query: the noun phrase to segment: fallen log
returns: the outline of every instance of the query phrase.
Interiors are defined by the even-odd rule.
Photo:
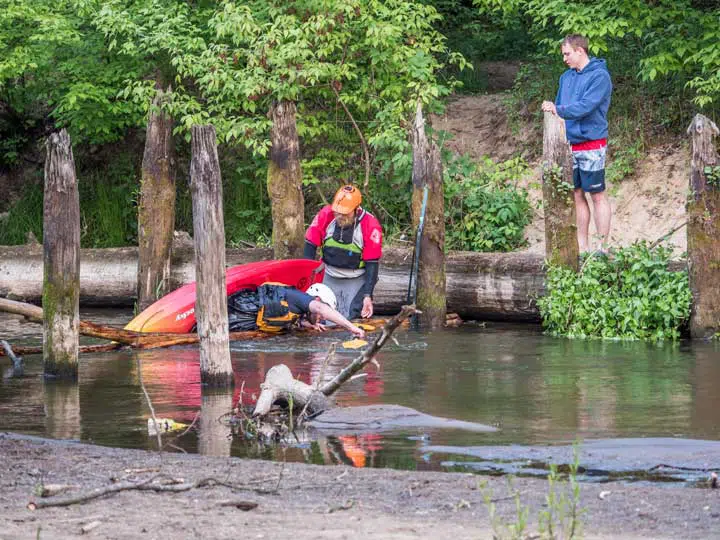
[[[447,290],[447,309],[467,319],[540,320],[534,299],[543,292],[544,272],[542,255],[525,253],[498,254],[494,253],[450,252],[446,260]],[[131,306],[135,303],[137,283],[137,248],[112,248],[106,249],[81,250],[81,305]],[[22,246],[0,247],[0,296],[27,302],[39,303],[42,289],[42,247]],[[379,280],[374,293],[375,314],[386,315],[397,313],[406,299],[412,256],[411,250],[402,248],[386,248],[381,262]],[[171,273],[172,289],[195,279],[192,248],[174,248]],[[273,258],[271,249],[226,249],[226,265],[231,266]]]
[[[80,320],[79,329],[81,335],[110,340],[116,343],[118,348],[122,345],[140,349],[150,349],[167,347],[177,345],[195,344],[199,342],[199,335],[192,333],[188,334],[170,333],[141,333]],[[0,298],[0,311],[21,315],[34,322],[43,323],[43,315],[42,308],[26,303]],[[243,340],[268,338],[274,335],[259,331],[230,332],[230,340]],[[385,319],[369,319],[362,321],[364,325],[376,329],[386,323]],[[335,332],[344,331],[341,327],[328,327],[326,331]],[[317,330],[303,328],[296,331],[300,333],[313,333]],[[17,354],[32,354],[21,348],[15,348]],[[4,350],[0,350],[0,356],[5,354]]]
[[[540,321],[535,299],[544,293],[544,255],[524,252],[508,253],[456,252],[449,253],[446,259],[447,310],[467,319],[522,321]],[[81,250],[81,305],[132,306],[135,301],[137,277],[137,248],[111,248],[105,249]],[[42,247],[24,246],[0,246],[0,296],[39,304],[42,290]],[[379,279],[374,294],[375,314],[390,315],[398,312],[406,299],[413,251],[403,248],[386,248],[381,261]],[[178,247],[173,249],[171,280],[174,289],[195,279],[192,247]],[[273,250],[263,248],[226,250],[226,264],[230,266],[271,259]],[[671,262],[671,269],[678,270],[687,267],[684,260]]]

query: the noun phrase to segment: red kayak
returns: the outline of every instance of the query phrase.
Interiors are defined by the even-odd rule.
[[[275,282],[293,286],[300,290],[304,291],[313,283],[322,281],[324,271],[317,272],[320,261],[301,259],[275,260],[250,263],[229,268],[226,273],[226,288],[228,297],[243,288],[253,288],[267,282]],[[191,331],[196,322],[195,313],[196,283],[192,282],[183,286],[160,299],[151,305],[126,325],[125,329],[138,332],[158,332],[187,333]]]

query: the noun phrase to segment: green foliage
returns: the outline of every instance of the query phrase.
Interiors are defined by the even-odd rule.
[[[642,155],[642,141],[637,140],[629,143],[627,146],[622,146],[615,148],[612,152],[606,168],[606,180],[611,183],[616,183],[621,181],[634,173],[637,164],[640,160]]]
[[[27,185],[20,199],[11,207],[5,216],[0,215],[0,245],[17,245],[26,243],[26,234],[31,231],[38,240],[42,241],[43,219],[43,185],[34,183]]]
[[[137,126],[142,120],[143,113],[135,104],[116,99],[125,78],[142,75],[139,64],[133,59],[119,59],[106,49],[101,34],[90,29],[85,18],[76,11],[74,2],[70,0],[14,0],[0,11],[0,45],[5,52],[0,61],[0,137],[5,140],[1,161],[10,165],[27,142],[51,126],[68,127],[74,142],[87,141],[97,143],[119,140],[129,126]]]
[[[679,339],[681,328],[690,317],[691,295],[686,271],[673,272],[667,269],[671,251],[660,246],[652,249],[642,241],[625,248],[619,248],[611,257],[590,255],[578,273],[561,266],[552,266],[547,270],[546,295],[537,300],[545,329],[553,335],[580,338],[638,339],[648,340]]]
[[[706,180],[708,185],[713,187],[716,189],[720,189],[720,166],[716,165],[711,166],[705,166],[703,170]]]
[[[479,165],[473,162],[466,155],[456,158],[446,159],[445,176],[446,248],[476,251],[511,251],[524,246],[524,228],[531,220],[530,205],[526,191],[517,190],[516,185],[519,178],[528,173],[528,166],[520,157],[498,164],[487,158]]]
[[[579,469],[579,447],[576,443],[573,448],[573,461],[569,466],[567,486],[562,486],[563,482],[557,464],[551,464],[548,479],[548,491],[546,495],[546,509],[539,514],[539,529],[542,537],[551,539],[560,538],[574,539],[582,536],[582,525],[581,516],[583,511],[580,507],[580,487],[577,477]],[[559,485],[565,489],[558,489]]]
[[[573,462],[568,466],[566,475],[560,474],[557,464],[551,464],[548,476],[548,490],[545,496],[546,503],[544,509],[538,513],[539,536],[527,534],[530,508],[522,503],[519,491],[514,486],[513,477],[507,477],[508,489],[515,503],[515,521],[507,521],[498,515],[492,491],[484,481],[480,486],[494,534],[493,538],[499,540],[519,540],[534,537],[550,540],[559,538],[571,540],[582,536],[582,516],[584,511],[580,506],[580,488],[578,480],[579,467],[579,446],[575,444],[573,450]]]
[[[265,160],[251,158],[239,161],[232,172],[224,177],[224,186],[223,190],[226,243],[231,246],[264,245],[269,245],[271,239],[269,233],[271,229],[271,206],[263,180],[267,173]]]
[[[137,245],[137,202],[139,195],[139,177],[135,171],[131,158],[125,153],[113,159],[111,167],[90,172],[78,179],[81,213],[81,247],[97,248],[118,247],[129,245]]]
[[[535,47],[527,30],[524,19],[516,17],[507,17],[498,12],[482,13],[472,7],[472,2],[460,2],[453,0],[425,0],[434,7],[443,18],[436,24],[437,30],[447,37],[448,49],[460,52],[473,69],[460,69],[452,65],[446,66],[441,73],[456,78],[462,85],[458,90],[463,93],[481,93],[487,91],[489,82],[482,65],[485,61],[518,61],[526,58],[534,51]]]
[[[654,81],[663,78],[679,77],[695,91],[694,102],[701,107],[711,104],[720,97],[720,55],[717,51],[717,43],[720,38],[720,29],[717,24],[720,8],[716,3],[697,7],[690,2],[680,1],[639,2],[634,0],[603,0],[596,2],[567,2],[563,0],[472,0],[482,13],[500,13],[506,16],[526,17],[530,22],[530,32],[548,52],[556,52],[560,38],[566,34],[580,33],[590,37],[590,54],[611,56],[612,50],[620,45],[623,52],[637,59],[636,72],[645,81]]]

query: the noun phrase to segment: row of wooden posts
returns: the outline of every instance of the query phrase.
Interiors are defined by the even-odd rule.
[[[44,216],[43,349],[45,375],[61,378],[77,378],[78,369],[80,214],[76,174],[70,138],[65,130],[48,137],[45,170]],[[225,243],[221,178],[215,132],[212,126],[192,127],[190,176],[197,289],[196,314],[200,346],[201,383],[222,388],[234,384],[230,359],[225,280]],[[719,330],[720,301],[720,165],[714,143],[718,128],[704,116],[697,115],[690,127],[693,152],[688,205],[688,258],[693,301],[691,330],[693,337],[706,337]],[[143,163],[143,180],[138,213],[139,235],[138,304],[141,310],[164,293],[169,280],[172,237],[174,213],[166,210],[175,203],[174,183],[164,182],[172,169],[171,121],[161,113],[153,114],[149,119]],[[421,321],[428,327],[440,327],[445,320],[444,197],[440,153],[436,144],[427,138],[422,108],[418,105],[411,133],[413,147],[412,212],[414,229],[423,220],[417,280],[417,305],[422,312]],[[571,195],[572,165],[562,120],[551,114],[545,113],[542,172],[547,260],[579,269],[574,206]],[[298,145],[294,122],[281,121],[289,116],[276,109],[271,137],[271,170],[268,175],[268,191],[274,192],[273,179],[285,177],[301,193],[301,175],[297,169]],[[280,231],[272,231],[276,259],[288,255],[286,239]],[[273,205],[273,224],[282,222],[282,205]]]

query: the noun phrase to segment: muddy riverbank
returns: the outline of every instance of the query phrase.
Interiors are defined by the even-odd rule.
[[[0,455],[4,464],[0,470],[0,538],[74,538],[90,525],[89,536],[100,538],[280,538],[291,536],[294,540],[326,538],[492,538],[494,530],[483,495],[491,494],[500,517],[515,522],[515,503],[504,477],[487,477],[468,474],[354,468],[346,466],[322,466],[110,448],[16,436],[0,433]],[[717,538],[720,533],[720,494],[718,489],[613,483],[583,483],[580,488],[581,519],[585,538]],[[130,490],[70,506],[28,510],[27,502],[38,499],[34,492],[40,484],[66,484],[77,486],[68,493],[77,494],[123,482],[147,480],[160,475],[190,483],[212,478],[210,485],[176,493]],[[529,532],[537,532],[537,516],[546,509],[547,481],[521,477],[513,482],[523,504],[529,507]]]

